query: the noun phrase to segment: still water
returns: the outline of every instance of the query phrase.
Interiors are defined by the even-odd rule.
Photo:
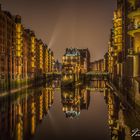
[[[71,139],[75,140],[79,139],[90,140],[128,140],[135,139],[131,137],[131,131],[135,128],[139,128],[140,124],[138,118],[128,109],[126,109],[119,99],[111,89],[107,87],[107,82],[103,81],[92,81],[87,84],[82,86],[78,86],[73,89],[60,89],[61,85],[60,81],[52,81],[51,83],[40,86],[23,90],[12,95],[0,98],[0,140],[36,140]]]

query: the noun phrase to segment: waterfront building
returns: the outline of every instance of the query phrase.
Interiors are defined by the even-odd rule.
[[[139,29],[140,25],[139,26],[140,20],[140,10],[139,12],[140,5],[140,1],[138,0],[117,0],[117,7],[115,11],[114,10],[113,27],[110,33],[110,39],[108,45],[108,51],[105,57],[107,64],[106,62],[106,67],[110,75],[110,79],[117,88],[118,89],[123,93],[127,100],[136,107],[139,106],[139,101],[140,97],[139,92],[140,94],[140,79],[139,81],[140,73],[140,54],[139,56],[140,33]]]
[[[117,1],[117,8],[114,12],[113,23],[113,43],[114,59],[114,67],[113,76],[116,83],[119,83],[120,79],[122,76],[123,67],[122,64],[123,55],[122,52],[124,44],[123,43],[124,38],[123,37],[123,30],[124,32],[123,23],[123,8],[122,1]]]
[[[80,61],[81,69],[81,73],[85,73],[89,71],[90,69],[90,53],[88,49],[89,48],[85,49],[78,49],[80,53]]]
[[[109,73],[109,78],[112,79],[113,79],[114,65],[114,53],[113,40],[113,29],[111,29],[110,39],[108,43],[108,52],[105,57],[106,62],[107,64],[106,63],[106,68]]]
[[[57,60],[54,65],[54,72],[61,72],[62,68],[62,64]]]
[[[26,82],[27,80],[27,78],[31,76],[29,75],[30,71],[29,73],[28,63],[31,61],[26,60],[31,57],[29,56],[28,55],[29,51],[31,42],[30,40],[31,40],[30,34],[30,30],[28,29],[24,29],[23,34],[23,47],[24,45],[23,50],[23,67],[22,76]]]
[[[23,51],[24,61],[23,61],[24,63],[23,68],[24,66],[24,71],[26,75],[25,77],[27,77],[27,79],[32,80],[30,79],[34,79],[35,75],[35,48],[36,44],[35,39],[35,33],[29,29],[25,29],[23,35],[24,33],[23,40],[24,46]]]
[[[95,61],[90,63],[90,67],[91,71],[102,72],[106,71],[105,70],[105,60],[103,59],[99,59],[101,60],[97,60]]]
[[[117,0],[117,7],[114,12],[113,21],[113,26],[110,31],[110,36],[108,44],[108,51],[106,55],[105,54],[106,66],[107,70],[109,73],[110,81],[111,79],[118,88],[120,86],[122,81],[123,81],[124,74],[126,74],[125,70],[126,54],[126,46],[128,47],[129,45],[125,45],[129,43],[126,43],[127,36],[126,32],[127,24],[126,12],[127,2],[124,0]]]
[[[51,72],[53,71],[54,65],[54,55],[52,51],[48,48],[49,47],[36,37],[34,31],[25,28],[22,23],[22,19],[20,15],[13,16],[10,12],[1,10],[1,4],[0,6],[0,88],[1,86],[0,91],[4,92],[6,90],[9,88],[15,88],[23,86],[29,83],[30,83],[34,82],[36,78],[42,78],[43,76],[46,77],[46,73]]]
[[[77,81],[79,80],[79,76],[81,72],[80,61],[80,53],[78,49],[74,48],[67,48],[65,54],[63,55],[62,62],[62,75],[63,75],[62,79],[65,81],[69,80],[70,81]]]
[[[43,76],[43,63],[44,57],[43,53],[44,45],[41,39],[40,40],[36,39],[36,47],[35,51],[36,55],[35,59],[36,63],[35,66],[36,64],[36,71],[35,69],[36,77],[37,78],[42,78]]]
[[[131,48],[129,50],[129,56],[128,56],[131,60],[132,67],[131,74],[132,77],[131,82],[131,88],[133,93],[130,93],[130,94],[133,99],[131,100],[134,100],[135,104],[139,106],[140,96],[140,77],[139,79],[140,75],[140,9],[140,1],[138,0],[128,0],[129,4],[128,18],[129,18],[128,35],[130,35],[132,41],[131,46]],[[134,95],[131,95],[132,94]]]
[[[16,57],[14,53],[15,43],[15,38],[16,32],[14,18],[8,11],[2,11],[1,6],[0,4],[0,85],[1,89],[0,90],[2,90],[11,85],[7,84],[15,78],[16,69],[15,58]]]
[[[128,65],[127,61],[129,61],[127,58],[128,50],[130,47],[131,42],[130,38],[127,33],[128,25],[128,20],[127,16],[128,10],[128,2],[125,0],[117,0],[117,7],[114,12],[113,21],[113,26],[110,31],[110,38],[108,44],[108,52],[106,58],[108,59],[107,62],[108,67],[108,71],[110,74],[110,80],[112,80],[117,87],[121,86],[123,84],[121,84],[128,75],[128,70],[127,65]]]
[[[45,45],[43,47],[43,74],[45,75],[48,71],[48,47],[49,46]]]
[[[108,72],[109,70],[109,64],[108,61],[109,63],[109,58],[108,54],[110,53],[106,52],[104,56],[104,60],[105,72]]]
[[[62,70],[63,80],[78,81],[80,79],[80,75],[83,74],[84,74],[90,70],[90,54],[88,49],[83,49],[71,48],[67,48],[65,54],[63,55],[62,62]]]
[[[21,22],[21,18],[18,14],[15,18],[15,24],[16,32],[15,43],[16,41],[15,48],[16,62],[16,78],[19,82],[23,77],[23,68],[24,70],[23,65],[23,33],[24,29],[22,24]]]
[[[38,66],[38,72],[39,72],[38,76],[41,76],[43,73],[43,58],[44,60],[43,55],[43,49],[44,45],[42,41],[43,40],[39,40],[39,45],[36,50],[38,54],[38,64],[39,68]]]
[[[48,52],[48,72],[53,72],[54,70],[53,71],[54,65],[54,55],[51,49],[49,49]]]

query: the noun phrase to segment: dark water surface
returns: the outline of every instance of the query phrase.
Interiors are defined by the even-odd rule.
[[[103,138],[106,140],[110,139],[109,138],[108,126],[107,115],[107,106],[104,101],[103,94],[104,93],[97,93],[99,92],[94,93],[90,93],[90,104],[88,108],[86,109],[81,109],[80,112],[79,116],[76,116],[76,118],[67,118],[65,114],[63,113],[62,109],[63,107],[61,101],[61,95],[60,91],[55,91],[54,97],[55,95],[54,103],[50,110],[48,111],[48,115],[46,116],[42,122],[42,123],[38,128],[34,138],[35,140],[39,139],[43,139],[47,138],[49,139],[53,138],[54,139],[59,137],[60,138],[66,139],[70,138],[75,139],[79,138],[86,139],[99,139]]]
[[[34,88],[27,89],[7,97],[0,98],[0,140],[12,139],[15,140],[44,140],[63,139],[67,139],[102,140],[108,140],[116,138],[119,140],[127,140],[131,139],[131,129],[139,126],[138,121],[135,125],[131,125],[131,120],[134,120],[133,117],[135,118],[135,114],[128,117],[128,110],[127,112],[118,98],[106,85],[104,81],[92,81],[87,85],[79,86],[74,89],[60,89],[60,82],[54,81],[53,83]]]

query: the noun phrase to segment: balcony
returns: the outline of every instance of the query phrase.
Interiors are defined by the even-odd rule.
[[[140,55],[140,50],[138,48],[137,53],[133,48],[129,48],[127,52],[127,56],[130,57],[132,57],[136,55]]]
[[[134,51],[133,48],[129,48],[128,51],[128,56],[130,56],[134,55]]]
[[[135,5],[135,1],[137,0],[128,0],[131,5],[134,6]]]
[[[129,31],[128,32],[129,35],[133,37],[135,37],[133,36],[137,33],[140,33],[140,23],[135,25],[130,25],[128,28]]]
[[[140,16],[140,8],[136,8],[136,9],[133,8],[128,15],[128,18],[133,19],[139,16]]]

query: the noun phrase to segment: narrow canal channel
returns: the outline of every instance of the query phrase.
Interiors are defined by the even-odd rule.
[[[2,121],[0,123],[0,139],[4,139],[23,140],[40,140],[67,139],[102,140],[112,140],[115,138],[119,140],[127,140],[132,139],[131,134],[131,129],[140,127],[138,119],[134,125],[134,118],[137,119],[135,115],[129,113],[120,101],[118,97],[113,93],[111,89],[107,87],[105,81],[92,81],[87,84],[83,86],[79,86],[73,89],[60,89],[60,81],[52,81],[51,83],[36,87],[23,90],[12,95],[0,98],[0,116]],[[133,122],[130,121],[133,120]]]

